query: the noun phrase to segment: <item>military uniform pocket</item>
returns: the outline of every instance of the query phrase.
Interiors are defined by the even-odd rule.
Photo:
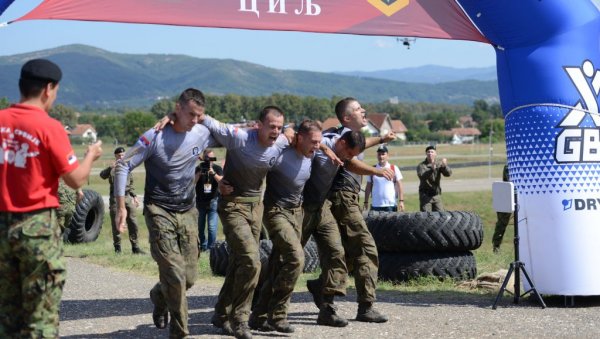
[[[56,214],[52,210],[46,211],[33,215],[17,225],[21,228],[23,234],[29,237],[49,237],[53,235],[54,231],[54,226],[56,219]]]

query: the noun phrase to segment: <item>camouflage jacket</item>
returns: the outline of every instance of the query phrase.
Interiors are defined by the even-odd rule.
[[[105,180],[108,179],[110,186],[110,198],[111,204],[115,200],[114,195],[114,181],[115,167],[109,166],[103,170],[99,173],[100,177]],[[130,172],[127,179],[128,180],[125,192],[128,196],[132,197],[136,197],[134,190],[133,177]]]

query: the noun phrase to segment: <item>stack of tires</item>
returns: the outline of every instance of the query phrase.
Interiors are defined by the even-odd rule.
[[[430,276],[463,280],[475,278],[477,272],[475,258],[470,251],[479,248],[483,239],[483,229],[481,219],[476,213],[459,211],[406,213],[380,212],[372,211],[365,215],[365,220],[378,248],[379,256],[379,279],[394,282],[402,282],[419,277]]]
[[[99,235],[103,224],[105,208],[103,198],[98,192],[84,188],[83,192],[84,196],[77,204],[70,223],[65,229],[63,236],[64,242],[75,243],[85,243],[95,241]]]
[[[224,241],[217,241],[214,246],[210,251],[210,256],[209,260],[211,270],[214,275],[225,277],[229,258],[229,245]],[[313,272],[319,267],[319,259],[317,245],[311,237],[304,248],[305,262],[303,270],[304,273]],[[259,251],[261,263],[261,282],[265,276],[266,278],[267,270],[268,260],[272,250],[272,244],[271,240],[260,240]]]

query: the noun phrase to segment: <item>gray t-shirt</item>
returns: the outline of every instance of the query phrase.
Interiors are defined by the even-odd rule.
[[[335,178],[333,184],[331,188],[332,191],[347,191],[359,194],[361,189],[362,176],[351,172],[345,166],[340,169]],[[344,134],[351,131],[349,128],[345,127],[344,128],[336,130],[333,134],[343,135]],[[359,154],[356,158],[362,161],[364,158],[364,152]]]
[[[265,177],[283,150],[289,146],[289,142],[284,135],[280,135],[273,146],[267,147],[260,145],[258,138],[258,130],[252,129],[247,131],[240,128],[222,123],[212,118],[207,116],[202,123],[210,132],[217,142],[227,149],[226,158],[224,168],[224,178],[229,184],[233,186],[234,190],[231,196],[236,197],[256,197],[261,195],[261,189],[263,181]]]
[[[321,151],[317,151],[313,159],[310,177],[305,186],[303,195],[304,199],[304,204],[313,205],[320,205],[324,203],[336,175],[340,166],[332,162],[332,160]],[[340,136],[336,134],[328,134],[330,135],[324,136],[321,143],[333,150],[335,153],[335,143]]]
[[[311,169],[312,157],[308,158],[298,152],[292,147],[287,147],[277,159],[273,167],[267,175],[266,182],[265,203],[269,204],[273,203],[283,208],[292,208],[299,207],[302,202],[302,195],[305,184],[309,178],[311,173]]]
[[[115,169],[115,181],[114,186],[117,196],[124,196],[127,176],[134,168],[144,163],[146,171],[144,198],[144,204],[152,203],[168,210],[183,212],[195,206],[195,188],[194,181],[196,164],[199,156],[205,148],[217,145],[207,129],[203,126],[197,125],[189,132],[177,133],[170,124],[161,131],[156,133],[153,128],[144,133],[128,151],[123,159],[117,162]]]

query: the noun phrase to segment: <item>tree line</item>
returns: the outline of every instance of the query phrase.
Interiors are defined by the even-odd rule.
[[[408,129],[407,137],[409,141],[421,142],[426,141],[448,141],[449,137],[439,132],[459,127],[459,117],[470,115],[482,133],[480,140],[486,143],[491,134],[493,142],[504,142],[504,121],[499,103],[490,104],[483,100],[476,100],[472,106],[428,103],[363,103],[363,107],[369,112],[388,113],[392,119],[400,119]],[[211,95],[206,96],[206,113],[223,122],[243,122],[257,119],[258,114],[263,107],[269,105],[279,106],[287,115],[287,121],[298,122],[307,118],[323,121],[328,118],[335,117],[334,106],[342,97],[323,98],[305,97],[288,94],[277,94],[254,97],[229,94],[221,96]],[[174,110],[176,97],[157,100],[151,108],[123,108],[116,110],[106,110],[100,111],[87,107],[78,114],[75,108],[58,104],[49,112],[51,116],[62,122],[65,126],[73,127],[77,124],[92,124],[100,137],[109,142],[133,144],[144,131],[153,126],[156,120]],[[0,108],[8,107],[9,103],[6,98],[0,98]]]

